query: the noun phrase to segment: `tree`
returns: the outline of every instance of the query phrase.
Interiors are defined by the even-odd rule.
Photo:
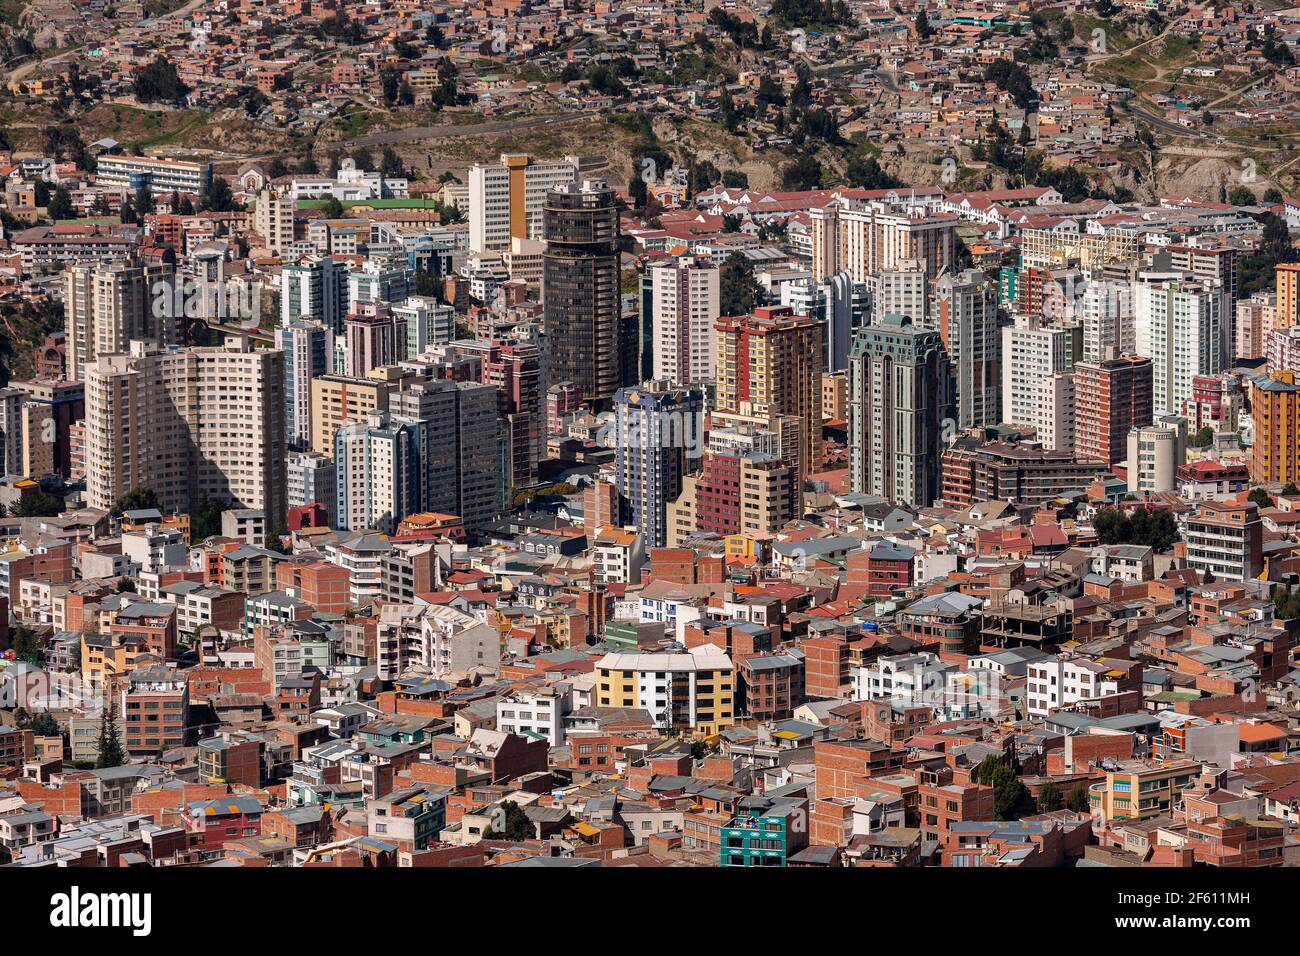
[[[782,173],[782,182],[784,190],[795,191],[815,190],[822,188],[822,169],[820,164],[813,155],[804,154],[786,167]]]
[[[1144,509],[1137,509],[1130,514],[1113,508],[1104,508],[1099,510],[1093,521],[1094,530],[1102,544],[1134,544],[1150,546],[1157,552],[1168,551],[1178,539],[1178,529],[1176,520],[1170,511],[1163,509],[1148,512]]]
[[[320,208],[326,219],[337,219],[344,217],[344,208],[340,200],[334,196],[329,196],[323,202]]]
[[[874,156],[855,153],[849,159],[846,167],[845,178],[851,186],[870,190],[896,188],[904,185],[901,181],[883,169]]]
[[[41,663],[42,644],[40,638],[34,631],[23,625],[19,625],[14,631],[11,641],[11,648],[16,659],[35,666]]]
[[[534,838],[536,834],[535,827],[523,809],[512,801],[504,801],[493,815],[493,821],[483,832],[483,839],[497,839],[517,842]]]
[[[994,791],[994,809],[995,817],[1000,820],[1008,820],[1016,818],[1027,801],[1028,794],[1013,769],[1001,755],[989,755],[976,768],[975,777],[979,784],[992,787]]]
[[[200,206],[201,211],[224,212],[232,211],[235,207],[232,192],[228,181],[223,177],[217,176],[213,178],[212,183],[201,197]]]
[[[754,277],[752,265],[747,257],[738,252],[733,252],[724,262],[720,278],[720,314],[726,316],[744,315],[751,312],[757,300],[760,288]]]
[[[115,517],[119,517],[125,512],[138,510],[155,509],[159,508],[159,501],[156,493],[153,489],[146,487],[137,487],[130,490],[115,502],[112,512]]]
[[[134,89],[136,97],[141,103],[166,102],[179,104],[183,103],[190,90],[181,80],[174,65],[166,58],[160,55],[136,74]]]
[[[18,518],[53,517],[62,513],[66,503],[57,496],[42,492],[35,492],[20,496],[11,509],[11,516]]]
[[[1255,504],[1261,508],[1269,508],[1273,507],[1275,503],[1273,498],[1262,488],[1257,487],[1251,490],[1247,500]]]
[[[1227,198],[1228,203],[1235,206],[1253,206],[1257,202],[1254,193],[1244,185],[1240,185],[1231,190]]]
[[[103,769],[121,766],[125,761],[125,755],[121,742],[116,719],[115,709],[111,703],[103,712],[98,740],[99,755],[96,764],[96,769]]]
[[[1294,483],[1287,483],[1280,492],[1281,495],[1289,497],[1291,496],[1300,495],[1300,488]]]
[[[935,32],[933,28],[930,24],[925,10],[921,10],[916,16],[914,20],[915,29],[918,37],[923,40],[930,38]]]
[[[1065,803],[1067,808],[1077,813],[1087,813],[1090,809],[1090,803],[1087,792],[1082,785],[1077,785],[1070,790]]]
[[[70,191],[64,186],[60,185],[56,188],[51,196],[47,206],[47,210],[50,220],[56,220],[70,219],[75,217],[75,210],[72,204]]]
[[[1267,188],[1263,196],[1263,201],[1267,203],[1278,204],[1285,202],[1284,194],[1277,186]]]
[[[290,548],[283,540],[289,536],[288,528],[282,525],[273,532],[268,541],[267,548],[269,550],[286,555],[290,553]]]
[[[205,499],[191,517],[191,540],[198,542],[221,533],[221,521],[222,513],[232,505],[227,499]]]
[[[1011,96],[1017,107],[1026,110],[1032,109],[1039,102],[1039,96],[1032,83],[1028,69],[1024,65],[1009,59],[1000,59],[988,65],[985,72],[985,79],[992,81]]]
[[[381,74],[381,85],[383,98],[386,104],[391,105],[395,104],[398,97],[400,81],[396,71],[390,68],[386,68]]]
[[[1061,809],[1062,803],[1062,797],[1059,787],[1053,782],[1048,781],[1040,788],[1037,800],[1037,809],[1041,812],[1049,812]]]
[[[43,712],[32,719],[29,728],[37,737],[51,737],[61,735],[61,729],[56,719],[47,712]]]
[[[1207,447],[1212,444],[1214,437],[1214,429],[1210,426],[1205,426],[1196,432],[1189,441],[1189,445],[1193,447]]]
[[[388,177],[401,177],[405,175],[406,171],[400,156],[390,145],[384,148],[381,156],[380,167],[384,175]]]

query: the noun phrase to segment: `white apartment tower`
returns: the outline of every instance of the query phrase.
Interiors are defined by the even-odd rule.
[[[692,258],[684,258],[650,268],[653,347],[653,375],[655,379],[666,379],[678,386],[712,381],[715,375],[713,325],[720,314],[720,271],[715,264]]]
[[[575,156],[554,162],[538,162],[526,154],[502,154],[497,164],[474,164],[469,170],[468,211],[470,249],[476,252],[504,252],[510,249],[512,238],[542,240],[542,211],[546,197],[552,189],[575,182],[579,165]]]
[[[1076,301],[1077,313],[1083,329],[1082,360],[1088,362],[1106,361],[1134,353],[1135,347],[1132,285],[1128,282],[1097,278],[1087,281]]]
[[[206,501],[228,500],[234,508],[261,509],[276,526],[285,514],[284,356],[279,350],[255,349],[244,337],[230,337],[219,347],[151,350],[142,342],[133,342],[129,353],[100,356],[87,371],[85,437],[88,506],[108,510],[127,491],[141,486],[153,489],[166,510],[192,511]]]
[[[1038,439],[1049,449],[1072,451],[1074,446],[1074,365],[1078,360],[1082,335],[1080,326],[1056,327],[1045,325],[1037,316],[1017,316],[1015,324],[1002,328],[1002,421],[1033,428]]]
[[[1217,374],[1224,368],[1221,304],[1223,299],[1217,288],[1202,282],[1186,278],[1183,273],[1141,272],[1137,278],[1134,297],[1136,352],[1151,357],[1153,364],[1153,407],[1157,415],[1180,412],[1184,402],[1192,397],[1193,376]]]
[[[276,190],[264,189],[259,193],[256,203],[254,223],[256,231],[261,235],[268,248],[277,253],[281,252],[294,243],[294,211],[296,204],[293,200],[283,197]]]
[[[928,275],[937,276],[955,263],[957,215],[938,211],[938,196],[919,196],[901,191],[892,197],[863,199],[843,196],[825,207],[811,209],[814,278],[821,279],[845,271],[856,281],[866,281],[871,275],[894,268],[903,260],[918,259],[924,261]]]
[[[872,277],[868,284],[874,291],[873,312],[876,316],[893,315],[908,316],[917,328],[930,328],[928,304],[928,280],[925,261],[920,259],[905,259],[898,262],[893,268],[885,270]]]
[[[174,269],[169,265],[145,265],[130,259],[112,262],[80,264],[69,267],[64,276],[64,300],[68,379],[83,380],[87,369],[99,356],[125,352],[132,340],[150,341],[160,346],[181,344],[184,316],[176,314],[174,298]]]

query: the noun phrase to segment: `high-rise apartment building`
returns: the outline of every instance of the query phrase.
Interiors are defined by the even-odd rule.
[[[1281,483],[1300,483],[1300,383],[1294,370],[1288,368],[1275,370],[1248,379],[1249,398],[1254,430],[1248,461],[1251,481],[1258,484]]]
[[[184,336],[184,309],[175,309],[175,274],[171,264],[143,264],[137,260],[123,259],[118,261],[72,265],[64,275],[65,342],[68,379],[84,380],[86,370],[100,356],[125,352],[132,340],[148,341],[162,347],[182,344]]]
[[[365,420],[367,412],[385,407],[393,384],[380,377],[356,378],[335,374],[327,374],[311,379],[311,413],[310,420],[311,450],[331,457],[334,450],[334,434],[342,425]]]
[[[543,232],[547,244],[543,270],[544,329],[550,344],[550,378],[575,383],[588,401],[607,402],[622,383],[625,361],[620,295],[619,247],[619,214],[612,191],[602,180],[590,180],[557,188],[548,193],[543,211]]]
[[[254,227],[269,249],[278,254],[286,250],[294,243],[294,212],[297,203],[273,189],[264,189],[258,194],[254,216]]]
[[[1280,263],[1275,266],[1275,286],[1276,308],[1275,328],[1282,329],[1300,324],[1300,263]]]
[[[781,284],[781,305],[790,307],[796,314],[809,316],[821,324],[824,350],[823,367],[826,372],[842,372],[846,369],[853,330],[869,323],[872,312],[872,297],[867,283],[854,281],[846,272],[818,281],[810,278]]]
[[[342,530],[373,530],[391,534],[399,521],[420,509],[422,487],[418,427],[415,423],[395,418],[385,411],[375,410],[368,413],[365,421],[344,425],[335,434],[334,462],[336,478],[335,524]]]
[[[788,307],[756,308],[751,315],[720,318],[715,327],[717,351],[715,406],[721,413],[750,411],[773,416],[792,416],[804,421],[798,465],[803,476],[815,471],[821,466],[821,374],[823,370],[822,325],[812,318],[796,314]]]
[[[277,348],[284,352],[286,401],[285,406],[286,441],[294,448],[307,448],[311,441],[312,381],[329,371],[330,333],[321,323],[302,319],[287,319],[275,331],[275,343]]]
[[[873,296],[872,311],[875,316],[894,315],[908,316],[916,328],[931,328],[929,309],[929,280],[926,270],[926,261],[921,259],[904,259],[897,262],[892,268],[884,270],[868,278],[868,286]]]
[[[712,380],[715,375],[713,326],[720,313],[720,270],[713,262],[692,258],[683,258],[649,267],[651,322],[652,376],[680,385],[699,384]]]
[[[416,378],[404,382],[388,396],[388,410],[395,419],[415,423],[420,482],[417,510],[459,515],[467,531],[476,532],[500,513],[505,493],[505,455],[498,420],[498,395],[495,387],[478,383]]]
[[[285,515],[284,359],[279,350],[255,349],[247,339],[231,336],[219,347],[153,350],[135,341],[129,353],[100,356],[87,371],[85,449],[88,505],[109,510],[124,493],[139,487],[153,488],[163,509],[191,512],[207,501],[229,500],[234,508],[261,509],[275,526]]]
[[[1261,292],[1235,302],[1234,345],[1234,358],[1249,360],[1269,356],[1277,314],[1275,292]]]
[[[1152,361],[1147,357],[1132,355],[1120,358],[1079,363],[1075,367],[1075,457],[1082,461],[1102,461],[1109,465],[1123,460],[1127,453],[1127,437],[1132,428],[1145,426],[1153,422],[1152,389]]]
[[[545,408],[542,391],[543,373],[543,355],[541,347],[535,343],[508,340],[488,341],[456,341],[447,350],[454,355],[477,357],[481,382],[496,389],[505,460],[505,481],[511,491],[533,485],[537,480],[537,465],[542,456]]]
[[[318,322],[334,332],[341,331],[343,318],[348,313],[348,277],[346,264],[328,257],[308,256],[296,264],[282,266],[281,274],[281,322],[304,318]]]
[[[997,286],[978,270],[970,269],[960,273],[943,275],[936,284],[935,323],[953,365],[957,396],[957,422],[960,429],[991,426],[998,423],[1001,412],[999,397],[1001,352]]]
[[[615,480],[619,492],[628,503],[632,519],[647,547],[665,547],[668,537],[667,507],[680,495],[690,459],[699,457],[703,449],[702,392],[692,388],[678,388],[667,382],[651,382],[642,387],[620,389],[614,397]]]
[[[334,463],[330,457],[310,451],[290,452],[286,463],[286,482],[287,486],[286,505],[290,509],[304,505],[319,504],[325,508],[330,525],[335,527],[336,491],[336,471]]]
[[[539,162],[525,154],[503,154],[496,164],[476,164],[470,167],[468,175],[468,213],[470,248],[476,252],[504,252],[510,248],[512,238],[538,240],[543,237],[543,208],[550,190],[573,183],[577,177],[577,159],[572,157],[557,162]]]
[[[26,476],[23,466],[24,452],[24,406],[28,396],[24,392],[13,388],[0,389],[0,476]]]
[[[1117,281],[1098,276],[1085,283],[1075,301],[1075,310],[1082,327],[1082,360],[1089,362],[1105,361],[1133,353],[1135,345],[1132,283],[1125,281]]]
[[[902,260],[921,259],[929,276],[939,276],[956,261],[956,214],[938,211],[937,196],[909,194],[901,190],[887,195],[858,197],[847,191],[826,207],[811,209],[813,254],[812,267],[814,278],[821,279],[845,271],[856,281],[866,281],[871,275],[895,268]]]
[[[1195,376],[1221,372],[1225,361],[1225,339],[1222,333],[1222,297],[1216,287],[1188,278],[1185,273],[1139,272],[1135,288],[1136,353],[1151,357],[1153,365],[1153,406],[1158,413],[1177,413],[1192,396],[1192,380]]]
[[[857,331],[850,361],[849,404],[850,486],[854,491],[882,496],[893,502],[927,508],[939,497],[941,483],[940,458],[945,442],[945,423],[951,424],[955,411],[954,378],[942,338],[937,331],[918,328],[905,316],[888,315],[878,324]]]
[[[1074,368],[1081,346],[1082,330],[1078,325],[1065,327],[1047,325],[1037,316],[1018,316],[1014,325],[1002,327],[1002,422],[1033,428],[1037,438],[1047,448],[1073,451],[1075,439],[1075,387]]]

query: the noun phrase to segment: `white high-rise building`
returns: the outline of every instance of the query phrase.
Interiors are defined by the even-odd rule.
[[[869,286],[874,287],[873,313],[878,318],[890,314],[908,316],[916,328],[930,328],[928,309],[928,280],[925,261],[917,258],[899,261],[894,268],[882,271],[868,279]]]
[[[796,315],[808,315],[823,324],[824,369],[830,373],[847,369],[853,330],[869,322],[872,314],[872,298],[867,283],[854,281],[846,272],[819,281],[809,278],[781,284],[781,304],[790,307]]]
[[[314,503],[322,505],[326,510],[330,526],[335,527],[336,492],[335,465],[329,457],[313,451],[289,453],[286,465],[287,498],[286,505],[288,509]]]
[[[290,445],[303,448],[309,446],[311,439],[311,384],[313,379],[328,372],[332,333],[322,323],[301,319],[287,319],[275,331],[275,345],[285,353],[285,382],[286,400],[285,407],[286,439]]]
[[[1096,278],[1086,283],[1076,301],[1077,314],[1083,329],[1082,360],[1088,362],[1105,361],[1134,353],[1135,347],[1132,286],[1129,282]]]
[[[470,249],[476,252],[504,252],[510,249],[512,238],[543,240],[542,211],[547,194],[553,189],[576,181],[578,169],[577,157],[568,157],[558,162],[538,162],[526,154],[502,154],[497,164],[476,164],[468,169],[468,214]]]
[[[405,355],[409,358],[415,358],[433,346],[449,344],[455,337],[455,311],[452,306],[440,304],[430,298],[412,296],[391,306],[390,311],[398,327],[405,329],[406,340]]]
[[[129,353],[100,356],[87,371],[85,437],[88,506],[109,510],[124,493],[143,486],[153,490],[165,510],[191,511],[208,501],[227,500],[234,508],[261,509],[275,527],[285,516],[284,352],[254,348],[246,337],[228,337],[221,347],[151,350],[144,342],[132,342]]]
[[[1074,443],[1074,408],[1075,402],[1073,366],[1078,360],[1082,330],[1078,326],[1056,327],[1048,326],[1037,316],[1017,316],[1014,325],[1002,328],[1002,421],[1033,428],[1037,437],[1048,449],[1073,451]]]
[[[720,312],[720,270],[711,261],[683,258],[651,267],[651,324],[653,340],[653,375],[655,379],[667,379],[677,386],[711,381],[715,375],[714,334],[713,326]]]
[[[1156,416],[1180,412],[1184,402],[1192,398],[1192,381],[1195,376],[1217,374],[1224,368],[1221,304],[1222,297],[1218,288],[1177,272],[1139,272],[1135,285],[1134,301],[1136,352],[1151,358],[1153,363],[1153,406]]]
[[[302,318],[316,321],[336,332],[341,331],[343,318],[348,310],[348,276],[346,264],[327,257],[309,256],[294,265],[285,265],[281,272],[281,322]]]
[[[84,380],[86,370],[99,356],[125,352],[132,340],[149,341],[160,346],[177,345],[182,341],[186,302],[176,309],[174,269],[169,265],[142,264],[128,259],[111,262],[73,265],[64,274],[64,296],[67,376],[71,380]]]
[[[418,510],[421,499],[421,482],[419,441],[416,423],[393,418],[385,411],[375,410],[367,413],[366,421],[345,425],[336,432],[334,443],[334,461],[336,480],[336,500],[335,519],[338,528],[346,530],[374,530],[391,534],[399,521]]]

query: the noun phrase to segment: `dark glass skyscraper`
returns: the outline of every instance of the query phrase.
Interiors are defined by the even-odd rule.
[[[569,381],[579,385],[585,398],[606,403],[623,383],[624,364],[623,334],[620,310],[619,217],[612,190],[601,180],[589,180],[557,188],[548,193],[543,212],[543,233],[546,244],[543,273],[544,322],[550,346],[550,381]]]

